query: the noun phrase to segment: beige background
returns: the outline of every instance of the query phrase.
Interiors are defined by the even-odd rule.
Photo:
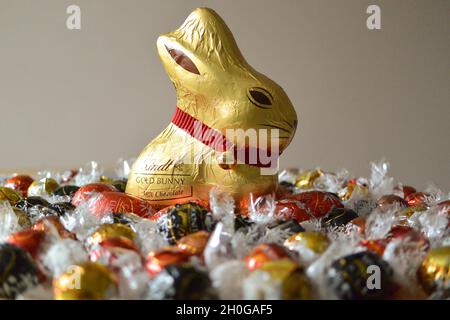
[[[422,188],[431,180],[446,191],[450,190],[450,37],[450,0],[335,1],[301,0],[267,1],[223,1],[53,0],[26,1],[22,0],[0,0],[0,170],[5,171],[15,168],[41,168],[78,166],[92,159],[111,165],[119,158],[135,156],[169,121],[175,106],[175,95],[156,53],[155,41],[158,35],[178,27],[194,7],[207,5],[219,12],[231,28],[244,55],[253,66],[282,85],[299,113],[299,129],[295,139],[284,155],[282,165],[306,168],[318,166],[331,171],[345,166],[356,175],[368,175],[370,161],[385,157],[391,162],[392,174],[400,181]],[[70,31],[65,28],[66,6],[77,3],[82,8],[82,31]],[[369,31],[366,27],[366,9],[369,4],[379,4],[382,10],[382,31]]]

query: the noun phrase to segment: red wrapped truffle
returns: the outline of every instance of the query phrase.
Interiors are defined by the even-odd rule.
[[[311,214],[316,217],[319,218],[324,216],[331,211],[332,208],[342,208],[344,207],[338,196],[332,193],[320,191],[308,191],[293,195],[287,198],[291,200],[296,200],[304,204]]]
[[[443,201],[437,204],[438,211],[439,210],[444,210],[445,212],[445,209],[450,216],[450,200],[446,200],[444,201]]]
[[[376,239],[374,240],[362,240],[359,244],[359,245],[364,247],[368,250],[377,254],[380,256],[382,256],[386,247],[389,242],[389,240],[385,239]]]
[[[154,214],[154,210],[148,202],[133,196],[118,192],[102,192],[99,196],[94,202],[90,204],[90,209],[93,214],[100,216],[110,213],[133,213],[139,216],[144,217],[148,217]]]
[[[365,228],[367,219],[364,217],[357,217],[348,223],[354,225],[357,229],[359,234],[364,235],[365,233]]]
[[[191,256],[189,253],[183,250],[176,246],[168,246],[149,253],[146,258],[146,262],[145,266],[149,274],[153,276],[157,274],[170,265],[181,264],[179,263],[187,262]]]
[[[402,238],[406,239],[407,238],[411,241],[417,243],[417,245],[423,247],[424,249],[428,249],[430,244],[429,241],[426,236],[419,231],[411,227],[407,226],[400,225],[396,225],[391,228],[391,229],[386,237],[386,239],[390,240],[395,239]]]
[[[411,194],[417,192],[415,188],[410,186],[404,185],[399,185],[395,187],[394,186],[393,194],[394,194],[400,197],[405,198],[409,196]]]
[[[56,216],[48,216],[37,221],[32,227],[33,230],[41,231],[47,234],[51,233],[55,230],[59,235],[60,237],[65,238],[76,239],[76,237],[74,233],[72,233],[65,228],[58,217]]]
[[[114,186],[103,183],[92,183],[83,186],[78,189],[74,195],[72,199],[72,204],[76,206],[77,206],[82,202],[84,202],[90,199],[91,197],[97,193],[108,192],[116,192],[117,190]]]
[[[311,219],[313,215],[306,205],[298,200],[292,199],[282,199],[284,200],[279,200],[275,202],[276,207],[275,212],[278,217],[284,220],[288,220],[293,219],[299,222],[305,221]]]
[[[178,240],[177,245],[181,250],[193,255],[201,255],[203,252],[209,240],[210,233],[202,230],[185,236]]]
[[[38,230],[30,229],[19,231],[15,233],[10,235],[7,240],[8,243],[15,245],[28,252],[33,258],[37,258],[41,245],[45,239],[46,233],[42,231]]]
[[[409,194],[405,199],[409,206],[414,207],[426,207],[428,206],[428,202],[430,198],[430,194],[422,192],[414,192],[416,193]]]
[[[388,195],[384,195],[378,199],[377,203],[382,212],[383,212],[387,211],[390,207],[396,205],[400,207],[407,207],[408,203],[402,198],[396,195],[392,194]]]
[[[131,240],[127,238],[123,237],[116,237],[110,238],[104,240],[99,243],[91,250],[89,254],[90,260],[94,262],[101,261],[109,265],[113,263],[121,255],[127,252],[132,251],[138,253],[140,253],[135,243]]]
[[[10,178],[5,181],[5,185],[4,186],[12,189],[18,191],[21,195],[23,197],[27,197],[29,185],[30,186],[33,182],[35,180],[28,175],[17,175],[15,176]]]
[[[246,266],[251,271],[259,268],[265,263],[271,261],[279,260],[285,258],[290,258],[285,248],[279,245],[271,243],[270,244],[262,243],[253,249],[250,253],[245,259]]]
[[[430,245],[429,240],[420,232],[412,227],[399,225],[394,225],[384,239],[380,239],[368,240],[364,240],[359,243],[362,246],[375,253],[382,256],[386,247],[393,239],[404,239],[409,241],[413,243],[415,247],[421,247],[427,250]]]

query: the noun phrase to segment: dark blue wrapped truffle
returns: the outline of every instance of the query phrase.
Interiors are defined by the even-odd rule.
[[[164,299],[187,300],[203,300],[216,298],[213,291],[210,279],[207,272],[196,269],[188,263],[184,263],[184,264],[170,265],[162,272],[157,275],[151,283],[149,293],[151,298]],[[171,286],[164,286],[163,283],[171,283]]]
[[[366,300],[389,299],[393,293],[394,289],[393,277],[393,271],[389,265],[377,255],[371,252],[366,251],[348,255],[333,262],[326,275],[328,284],[333,290],[336,295],[339,299],[350,300]]]
[[[187,235],[201,230],[211,232],[214,226],[212,215],[205,207],[193,202],[188,202],[190,203],[177,204],[168,210],[166,214],[162,215],[158,220],[159,229],[161,233],[163,233],[170,244],[175,244],[177,240]]]
[[[36,266],[31,257],[28,253],[17,246],[5,243],[0,245],[0,298],[4,298],[13,299],[19,294],[38,284],[38,271]]]
[[[344,208],[338,208],[334,207],[322,220],[322,227],[326,228],[327,227],[337,227],[345,225],[352,220],[358,217],[358,214],[354,211],[350,209]]]
[[[73,185],[67,185],[57,188],[53,193],[53,195],[60,196],[69,196],[71,200],[73,196],[79,188],[80,187]]]

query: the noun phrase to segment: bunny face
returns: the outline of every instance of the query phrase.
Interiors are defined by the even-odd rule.
[[[247,63],[239,50],[232,34],[224,22],[212,9],[200,8],[194,11],[186,20],[181,27],[174,31],[159,37],[157,43],[158,51],[166,71],[174,84],[177,92],[177,104],[179,108],[211,127],[224,133],[229,129],[255,130],[266,129],[270,139],[270,129],[278,129],[279,136],[276,140],[280,151],[287,147],[294,135],[297,124],[297,116],[294,108],[287,95],[279,85],[254,69]]]

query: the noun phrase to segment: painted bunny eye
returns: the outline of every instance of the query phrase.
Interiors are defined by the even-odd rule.
[[[199,75],[200,73],[193,61],[186,55],[180,50],[175,49],[165,46],[167,51],[175,62],[183,68],[188,71],[192,73],[197,74]]]
[[[250,101],[258,107],[263,108],[270,108],[272,105],[273,98],[271,94],[266,90],[262,88],[258,87],[254,87],[249,89],[248,90],[247,95]]]

